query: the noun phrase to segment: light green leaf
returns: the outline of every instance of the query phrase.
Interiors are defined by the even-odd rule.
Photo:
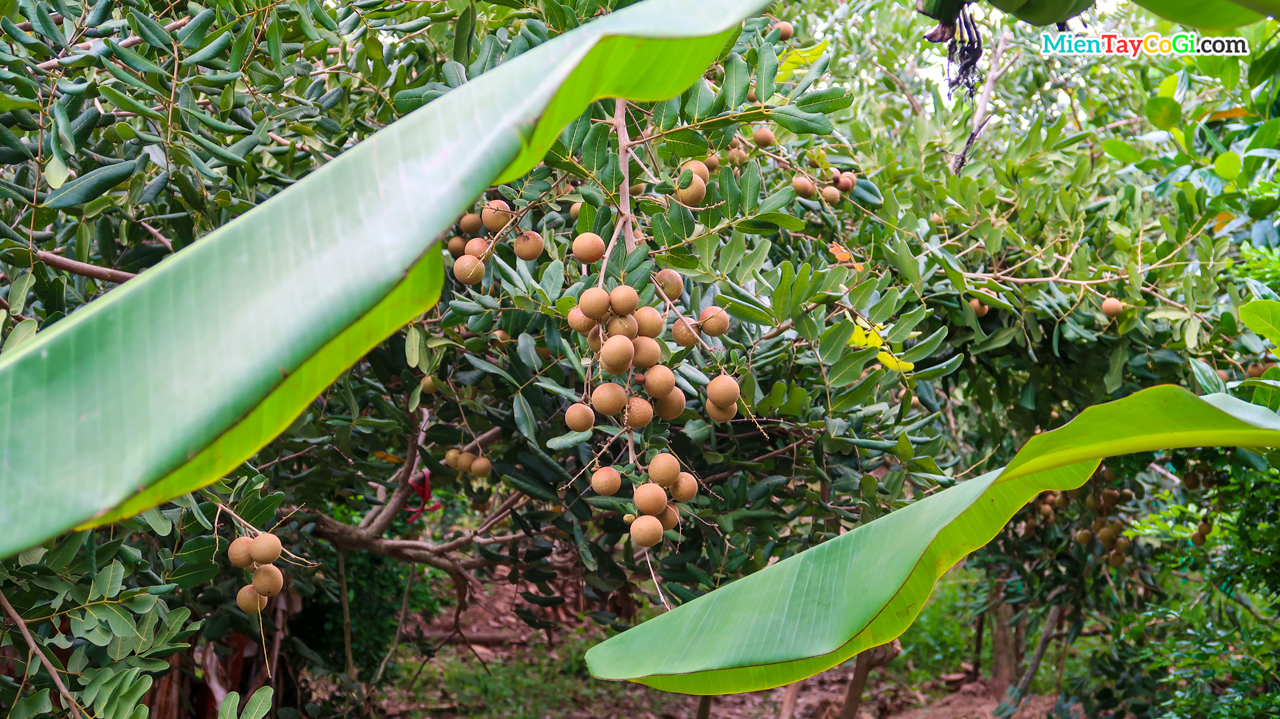
[[[1238,2],[1229,2],[1225,0],[1133,0],[1136,4],[1159,16],[1188,27],[1210,29],[1228,29],[1250,24],[1263,19],[1259,12],[1271,14],[1280,13],[1280,5],[1271,0],[1242,0]]]
[[[246,703],[244,710],[241,712],[240,719],[262,719],[270,710],[274,691],[272,687],[264,686],[257,690],[249,699]]]
[[[1240,320],[1251,330],[1267,339],[1274,345],[1280,347],[1280,302],[1273,300],[1256,300],[1243,305],[1239,310]]]

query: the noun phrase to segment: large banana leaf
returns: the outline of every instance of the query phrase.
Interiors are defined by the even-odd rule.
[[[864,650],[890,641],[905,631],[926,602],[938,578],[963,557],[991,540],[1017,511],[1039,492],[1080,487],[1107,456],[1170,448],[1213,445],[1280,446],[1280,418],[1273,412],[1221,394],[1198,398],[1181,388],[1166,386],[1147,390],[1118,401],[1090,408],[1065,427],[1032,438],[1006,468],[964,482],[701,597],[593,647],[585,656],[592,674],[602,679],[638,681],[663,690],[693,694],[720,694],[759,690],[794,682],[836,665]]]
[[[1280,0],[1132,0],[1138,5],[1161,17],[1188,27],[1211,29],[1228,29],[1250,24],[1262,20],[1263,16],[1280,14]]]
[[[370,348],[435,302],[442,284],[441,254],[434,241],[489,184],[518,176],[536,165],[562,128],[598,97],[661,100],[683,91],[712,63],[745,18],[769,4],[763,0],[649,0],[592,22],[503,64],[385,129],[278,196],[30,340],[0,362],[0,558],[79,524],[112,522],[208,484],[238,465],[286,428],[306,404]]]

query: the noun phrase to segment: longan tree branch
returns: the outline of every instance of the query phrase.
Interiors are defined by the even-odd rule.
[[[626,122],[626,111],[627,103],[625,99],[620,98],[615,101],[614,124],[619,146],[619,161],[622,177],[619,195],[619,209],[620,215],[619,224],[623,226],[624,241],[629,255],[635,248],[635,242],[630,202],[629,154],[630,144]],[[602,276],[606,266],[602,265]]]
[[[32,652],[36,654],[54,682],[68,708],[76,719],[80,719],[81,715],[78,706],[60,677],[57,671],[33,639],[25,623],[9,602],[3,591],[0,589],[0,606],[16,625]]]
[[[136,276],[135,274],[76,261],[47,251],[39,250],[34,253],[35,259],[50,267],[93,279],[121,284]]]
[[[411,429],[410,439],[404,463],[393,479],[399,484],[383,506],[372,509],[361,522],[360,527],[375,536],[379,536],[387,530],[407,501],[412,490],[409,481],[418,470],[420,463],[418,447],[424,440],[425,422],[418,421],[416,413],[410,417]]]

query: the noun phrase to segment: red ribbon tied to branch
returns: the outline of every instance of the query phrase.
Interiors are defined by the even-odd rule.
[[[423,505],[415,510],[407,506],[405,511],[413,511],[407,522],[413,523],[418,520],[422,514],[439,510],[442,506],[440,502],[435,502],[429,505],[432,499],[432,491],[430,481],[430,471],[424,467],[421,476],[416,476],[409,481],[409,485],[421,499]]]

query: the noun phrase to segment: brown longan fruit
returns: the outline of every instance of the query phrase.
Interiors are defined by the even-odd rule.
[[[484,457],[477,457],[472,463],[470,473],[474,476],[481,478],[489,476],[492,470],[492,466],[491,461]]]
[[[270,533],[262,533],[252,539],[249,549],[250,556],[256,564],[270,564],[274,562],[280,557],[282,550],[282,544],[278,537]]]
[[[459,257],[465,253],[466,240],[458,235],[449,239],[447,246],[448,250],[453,258]]]
[[[985,317],[989,311],[990,307],[977,298],[974,298],[969,300],[969,304],[978,318]]]
[[[514,243],[514,250],[517,257],[523,260],[530,261],[536,260],[544,251],[545,243],[540,234],[531,230],[523,233],[517,237]]]
[[[665,316],[654,307],[646,306],[637,309],[634,314],[638,327],[638,335],[644,337],[655,338],[661,335],[665,327]]]
[[[596,412],[608,416],[616,415],[622,411],[627,403],[627,394],[623,387],[615,383],[607,382],[596,387],[592,392],[591,403]]]
[[[247,614],[252,615],[259,614],[267,605],[267,598],[261,595],[257,592],[252,584],[243,587],[237,594],[237,604],[241,611]]]
[[[727,154],[727,159],[729,163],[738,166],[742,165],[748,161],[749,157],[746,151],[740,148],[736,148],[730,150]]]
[[[632,339],[634,351],[633,358],[633,366],[639,369],[647,369],[657,364],[661,359],[661,349],[657,341],[650,337],[639,336]]]
[[[1123,566],[1126,560],[1126,554],[1117,550],[1112,550],[1108,556],[1108,561],[1111,566],[1117,568]]]
[[[600,360],[606,370],[615,375],[622,374],[630,368],[634,357],[634,347],[630,339],[624,336],[614,335],[604,342],[600,351]]]
[[[590,480],[592,488],[598,495],[605,496],[612,496],[617,493],[621,486],[621,476],[619,472],[612,467],[601,467],[593,473]]]
[[[657,285],[664,296],[674,302],[679,299],[683,292],[684,284],[683,278],[679,273],[672,269],[663,269],[656,274],[655,279]]]
[[[688,502],[693,500],[696,496],[698,489],[698,484],[696,479],[692,474],[685,472],[681,472],[678,476],[676,483],[671,489],[671,494],[673,499],[678,502]]]
[[[1193,472],[1185,474],[1182,479],[1182,483],[1185,489],[1192,491],[1200,490],[1201,482],[1199,476]]]
[[[461,452],[458,457],[456,463],[456,469],[462,473],[470,473],[473,464],[477,458],[476,455],[470,452]]]
[[[791,23],[784,21],[779,21],[774,27],[780,31],[780,39],[785,42],[791,39],[794,34],[794,28]]]
[[[487,240],[479,236],[468,241],[464,248],[464,254],[469,255],[478,259],[482,259],[489,249],[489,244]]]
[[[651,398],[666,398],[675,388],[675,380],[674,373],[667,366],[657,365],[648,369],[644,377],[644,388]]]
[[[609,320],[607,327],[609,335],[617,335],[625,337],[629,339],[635,338],[638,334],[638,324],[632,315],[625,315],[623,316],[616,316]]]
[[[462,451],[456,448],[450,448],[445,454],[444,461],[447,466],[456,469],[457,465],[457,459]]]
[[[719,169],[720,162],[718,156],[714,155],[710,155],[702,161],[709,171],[713,172]]]
[[[456,259],[453,266],[453,272],[456,279],[464,285],[476,285],[482,281],[485,273],[485,266],[483,262],[474,256],[464,254]]]
[[[592,352],[599,352],[602,346],[602,332],[601,327],[598,325],[590,330],[587,335],[588,345]]]
[[[727,374],[721,374],[709,382],[707,391],[708,397],[711,403],[723,409],[735,406],[741,395],[740,388],[736,380]]]
[[[657,517],[645,515],[636,518],[631,524],[629,531],[633,544],[642,547],[652,547],[661,542],[663,529],[661,521]]]
[[[283,586],[283,576],[280,570],[272,564],[265,564],[257,567],[253,574],[252,587],[262,597],[272,597],[279,593]]]
[[[1065,494],[1059,494],[1054,501],[1054,505],[1059,509],[1065,509],[1069,507],[1071,503],[1071,499]]]
[[[593,320],[599,320],[607,314],[610,308],[610,294],[600,287],[592,287],[585,290],[580,297],[577,305],[584,315]]]
[[[595,419],[594,411],[584,403],[575,403],[566,410],[565,417],[566,426],[571,430],[577,432],[589,431],[594,427]]]
[[[248,569],[254,564],[250,552],[250,546],[252,539],[246,536],[242,536],[232,541],[229,546],[227,552],[228,559],[233,566],[243,569]]]
[[[729,315],[725,310],[712,304],[702,311],[699,318],[699,323],[702,331],[708,335],[714,337],[718,337],[726,333],[729,328]]]
[[[1075,540],[1078,544],[1083,545],[1090,544],[1093,540],[1093,533],[1088,529],[1082,529],[1075,533]]]
[[[600,260],[604,256],[606,249],[606,244],[600,236],[590,231],[579,235],[572,242],[572,253],[577,260],[584,264],[590,264]]]
[[[1198,531],[1192,533],[1191,538],[1192,543],[1197,547],[1202,546],[1207,542],[1205,536]]]
[[[727,408],[719,406],[713,403],[707,403],[705,408],[709,417],[716,422],[727,422],[733,419],[737,413],[737,408],[736,404]]]
[[[816,188],[812,180],[802,175],[796,175],[792,182],[792,188],[797,196],[807,199],[811,199],[816,193]]]
[[[830,205],[835,205],[841,200],[841,194],[838,188],[832,185],[828,185],[823,187],[820,194],[824,202]]]
[[[699,330],[692,321],[687,318],[680,318],[673,324],[672,331],[672,336],[677,345],[684,347],[690,347],[697,343],[699,335]]]
[[[478,234],[481,230],[483,226],[482,220],[479,214],[472,213],[468,213],[463,215],[459,222],[459,226],[462,233],[470,235]]]
[[[639,304],[639,299],[638,294],[634,288],[628,285],[623,284],[616,287],[609,293],[610,303],[610,307],[614,314],[620,316],[630,315],[635,312]]]
[[[1106,527],[1106,522],[1105,518],[1099,517],[1094,520],[1091,524],[1091,528],[1095,533],[1101,530]]]
[[[710,172],[708,166],[704,162],[697,160],[690,160],[681,165],[681,171],[688,169],[695,176],[701,179],[704,184],[710,180]]]
[[[433,395],[437,393],[439,389],[438,381],[434,376],[428,375],[423,377],[420,383],[421,390],[421,394],[428,395]]]
[[[660,522],[664,531],[668,531],[673,529],[679,524],[679,511],[675,504],[668,503],[665,509],[657,516]]]
[[[1255,363],[1248,366],[1247,371],[1248,375],[1252,378],[1257,378],[1262,376],[1266,369],[1265,365],[1259,363]]]
[[[1113,519],[1108,521],[1108,526],[1114,534],[1118,537],[1124,532],[1124,523],[1118,519]]]
[[[672,454],[664,452],[656,455],[650,462],[648,469],[648,475],[653,482],[662,487],[670,485],[677,481],[680,470],[680,463]]]
[[[663,487],[651,482],[637,486],[634,491],[633,501],[637,510],[643,514],[656,516],[664,511],[667,505],[667,495]]]
[[[685,188],[676,190],[676,197],[683,204],[690,207],[699,207],[705,198],[707,189],[706,184],[697,174],[693,175],[691,183]]]
[[[505,200],[495,199],[487,202],[481,213],[481,219],[485,228],[494,233],[498,232],[506,226],[513,216],[510,206]]]
[[[1103,313],[1109,318],[1115,318],[1123,311],[1124,306],[1121,300],[1112,297],[1108,297],[1103,301],[1102,306]]]
[[[774,144],[775,140],[775,135],[768,127],[760,127],[754,131],[752,139],[756,146],[762,148],[768,147]]]
[[[1102,545],[1108,549],[1114,548],[1116,536],[1110,527],[1104,527],[1097,532],[1097,538]]]
[[[682,391],[678,387],[673,389],[670,393],[664,397],[655,401],[655,409],[659,417],[667,421],[672,421],[679,417],[683,412],[686,406],[686,399]]]
[[[572,307],[568,314],[567,319],[570,326],[577,334],[585,335],[593,329],[597,327],[597,322],[586,315],[579,306]]]
[[[1204,536],[1209,536],[1212,532],[1213,526],[1210,522],[1206,521],[1201,521],[1198,526],[1197,531]]]
[[[582,202],[576,202],[571,204],[570,210],[570,214],[571,218],[575,220],[579,218],[581,208],[583,204]]]
[[[1130,542],[1127,538],[1121,537],[1115,541],[1114,549],[1122,553],[1126,553],[1131,546]]]
[[[850,173],[841,173],[835,181],[837,189],[842,193],[847,193],[853,189],[855,181]]]
[[[652,421],[653,415],[653,409],[649,403],[642,398],[633,396],[628,399],[628,404],[626,418],[626,422],[627,426],[633,429],[639,429],[645,427]]]

